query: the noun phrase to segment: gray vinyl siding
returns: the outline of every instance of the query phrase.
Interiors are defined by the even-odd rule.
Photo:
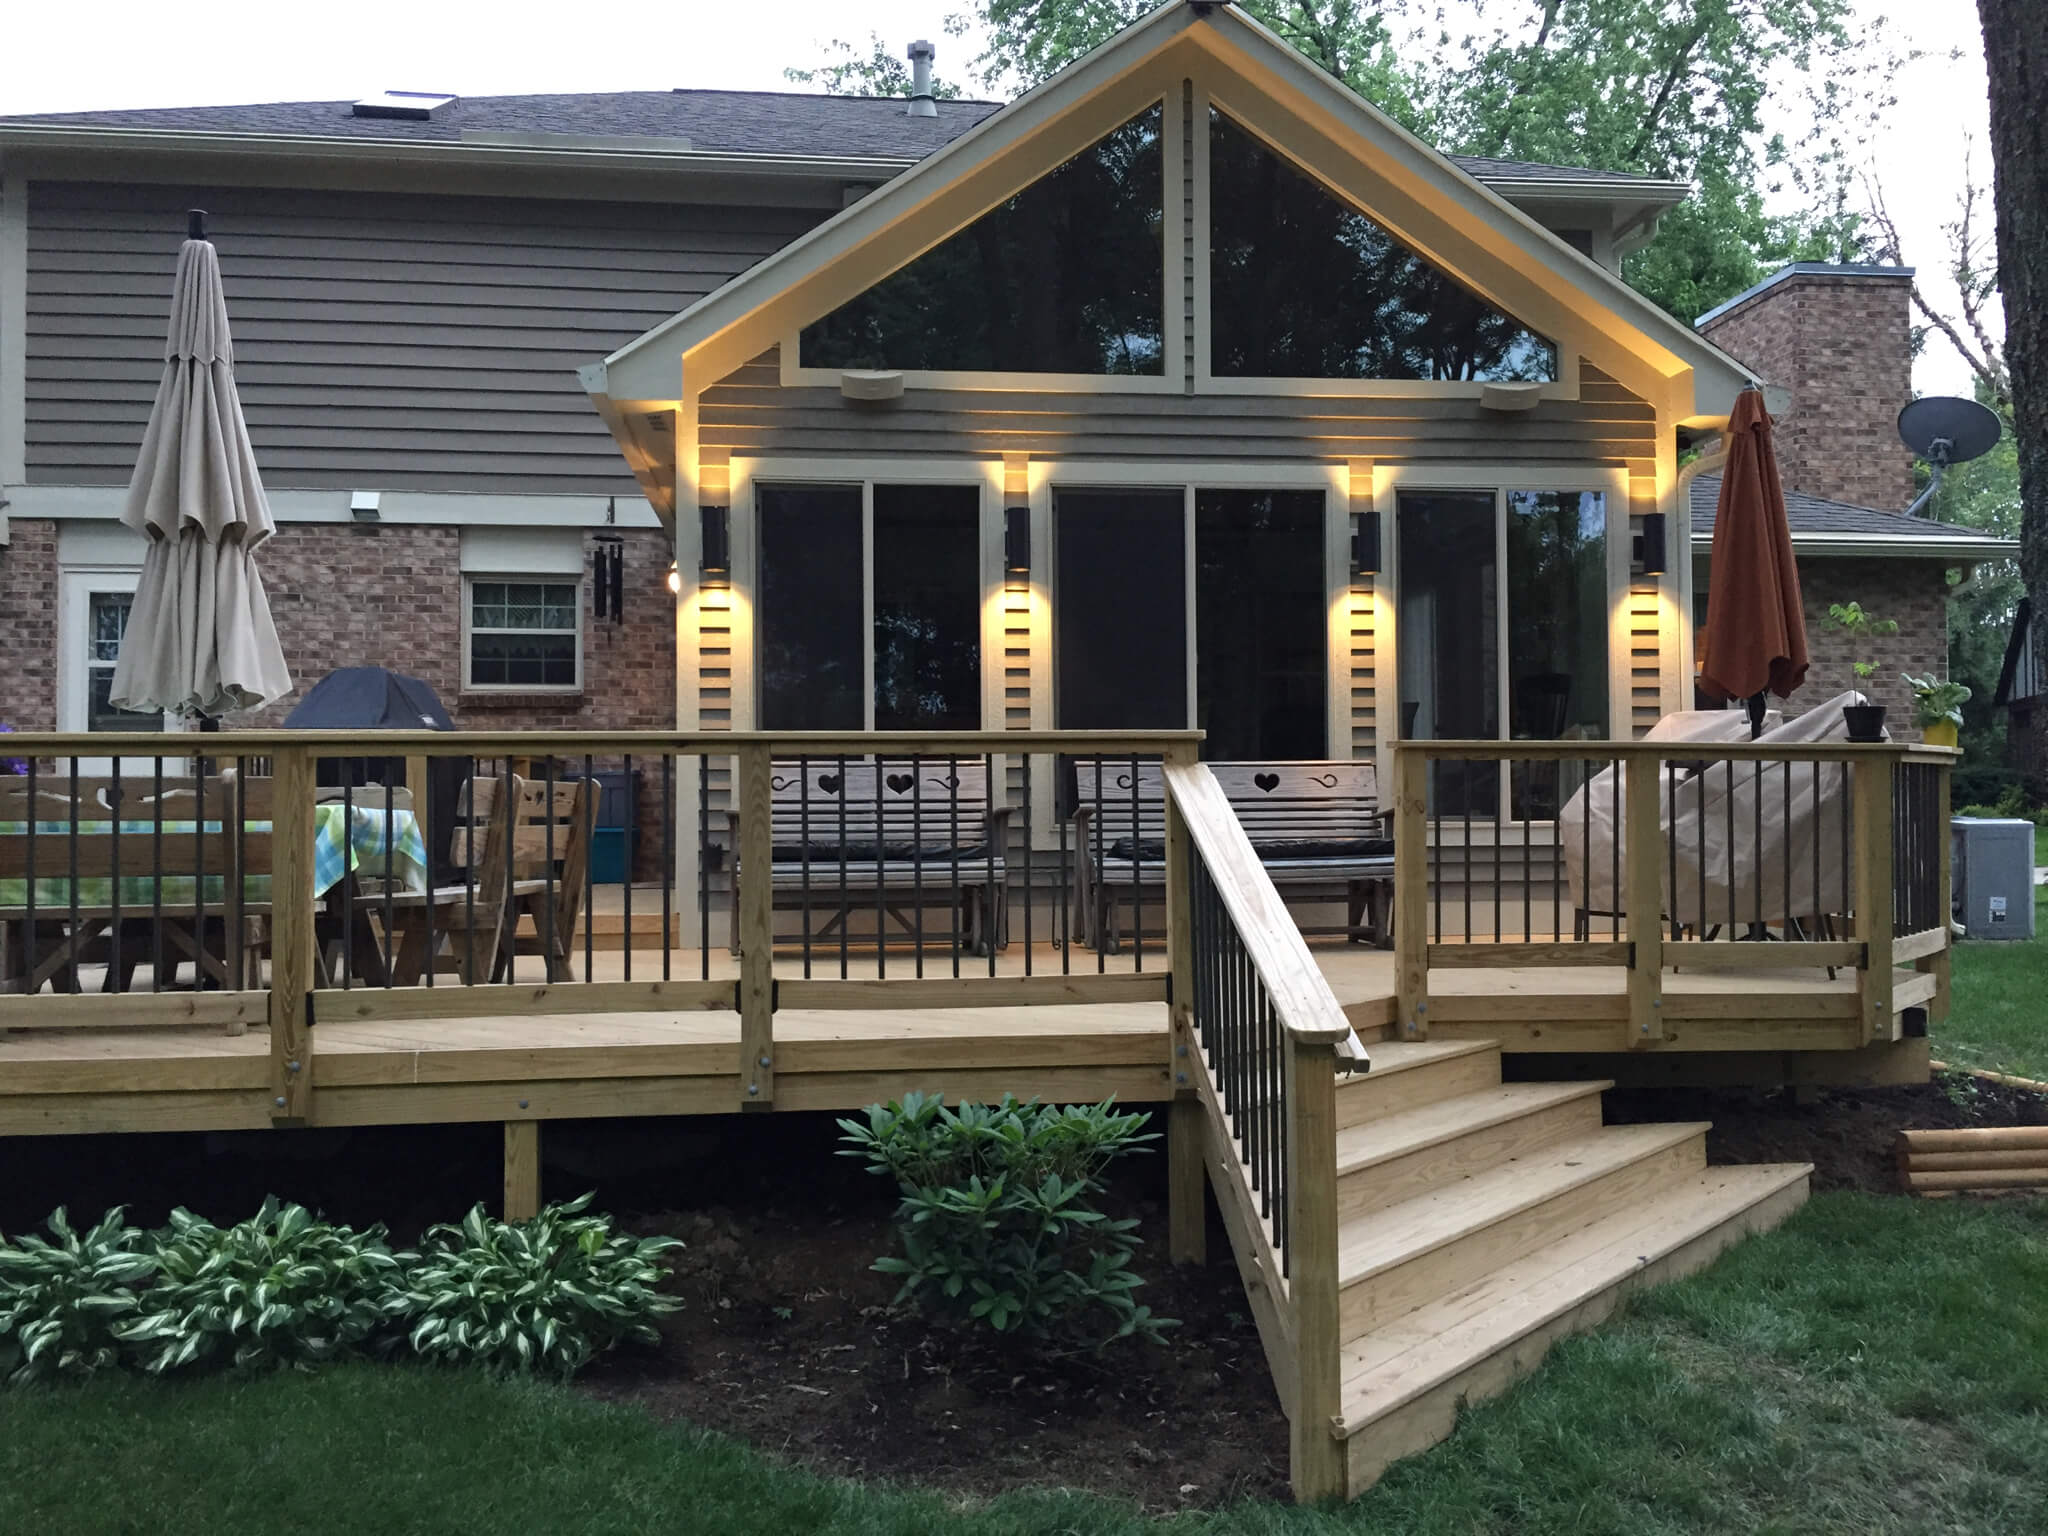
[[[205,207],[220,257],[236,349],[237,383],[266,483],[274,487],[423,489],[517,493],[639,493],[617,447],[578,385],[574,370],[633,339],[801,234],[821,216],[816,210],[40,181],[29,185],[26,453],[29,480],[45,484],[126,483],[162,371],[170,285],[187,207]]]
[[[744,456],[979,457],[1015,451],[1064,460],[1341,461],[1354,458],[1402,461],[1461,459],[1560,464],[1649,465],[1655,461],[1654,408],[1589,365],[1582,365],[1580,401],[1545,402],[1523,413],[1488,412],[1474,400],[984,391],[912,389],[894,403],[851,402],[831,386],[780,387],[778,351],[771,349],[705,393],[700,404],[700,445]]]

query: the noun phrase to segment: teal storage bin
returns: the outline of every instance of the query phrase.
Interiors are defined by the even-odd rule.
[[[621,827],[599,827],[592,830],[589,860],[591,882],[595,884],[616,884],[625,882],[629,866],[629,829]]]

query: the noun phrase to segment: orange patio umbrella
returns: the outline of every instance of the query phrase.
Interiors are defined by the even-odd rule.
[[[1750,388],[1739,395],[1730,420],[1728,452],[1716,511],[1707,619],[1698,641],[1701,686],[1711,697],[1749,701],[1753,736],[1760,725],[1765,691],[1786,697],[1803,682],[1809,663],[1800,589],[1769,418],[1760,392]]]

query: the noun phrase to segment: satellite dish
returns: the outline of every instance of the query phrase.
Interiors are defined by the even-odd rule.
[[[2003,432],[1998,414],[1978,402],[1965,398],[1931,396],[1911,401],[1900,411],[1896,426],[1903,444],[1931,464],[1933,472],[1928,487],[1907,510],[1906,515],[1914,515],[1934,496],[1948,467],[1981,457],[1997,444]]]

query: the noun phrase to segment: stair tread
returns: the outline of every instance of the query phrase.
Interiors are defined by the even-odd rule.
[[[1400,1041],[1381,1040],[1365,1042],[1371,1066],[1368,1072],[1350,1075],[1339,1081],[1339,1092],[1348,1085],[1384,1078],[1399,1071],[1465,1056],[1498,1051],[1498,1043],[1489,1040]]]
[[[1348,1343],[1343,1350],[1343,1433],[1352,1434],[1499,1352],[1697,1238],[1811,1174],[1810,1164],[1716,1167],[1677,1179],[1652,1202],[1640,1202],[1604,1217]]]
[[[1338,1237],[1340,1284],[1349,1286],[1704,1133],[1707,1122],[1613,1126],[1555,1143],[1456,1182],[1344,1222]]]
[[[1339,1132],[1337,1140],[1337,1168],[1340,1176],[1357,1171],[1573,1100],[1597,1096],[1613,1085],[1610,1081],[1506,1084],[1397,1112]]]

